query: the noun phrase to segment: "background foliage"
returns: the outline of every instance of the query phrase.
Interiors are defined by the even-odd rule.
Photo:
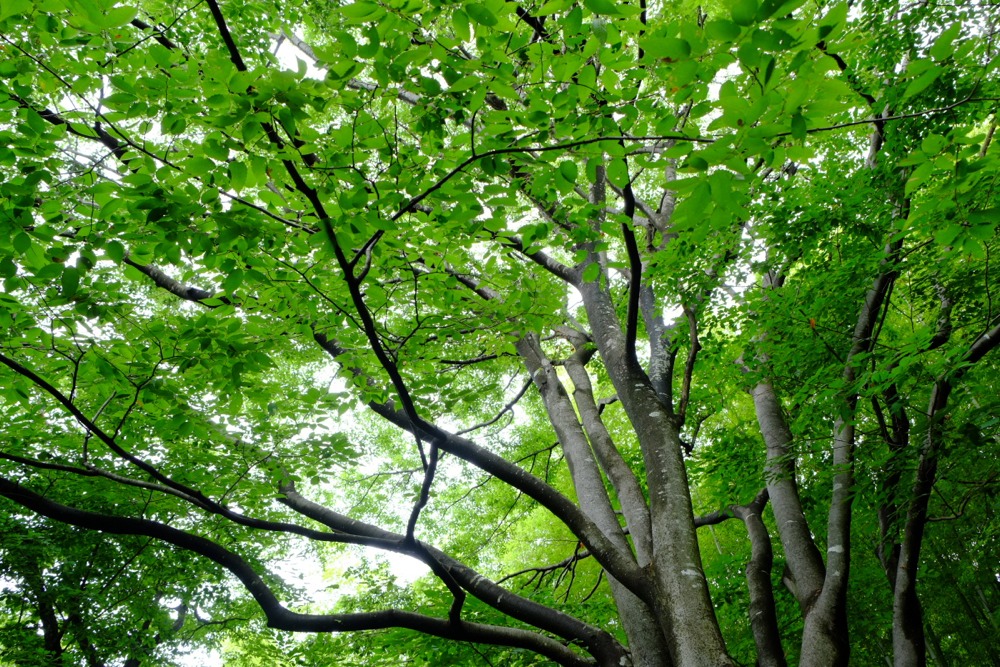
[[[737,665],[757,660],[744,571],[752,549],[735,511],[791,473],[820,553],[825,554],[839,475],[852,471],[847,529],[853,546],[844,610],[855,664],[877,664],[893,653],[894,548],[916,541],[927,656],[937,665],[1000,664],[993,642],[1000,619],[997,443],[1000,427],[995,346],[1000,156],[995,137],[997,98],[997,9],[988,2],[692,2],[360,0],[337,2],[3,0],[0,15],[0,472],[4,480],[0,536],[0,665],[174,665],[206,651],[229,665],[548,664],[535,644],[460,643],[404,624],[362,633],[292,635],[266,628],[256,600],[189,536],[199,536],[238,555],[289,608],[341,620],[392,607],[446,620],[456,600],[445,579],[374,556],[376,547],[430,561],[413,536],[514,592],[628,642],[602,560],[533,489],[502,476],[516,465],[586,508],[547,399],[532,385],[522,344],[533,335],[581,420],[583,393],[568,370],[581,335],[597,350],[586,366],[602,421],[645,495],[655,486],[639,427],[612,385],[618,368],[601,345],[585,286],[599,285],[649,376],[666,357],[674,369],[660,395],[681,438],[704,574],[728,653]],[[786,585],[789,567],[770,508],[762,513],[774,550],[774,608],[787,662],[798,662],[806,615]],[[753,395],[772,386],[793,439],[780,457],[765,445]],[[385,533],[329,533],[293,502],[292,491]],[[470,597],[462,612],[466,622],[544,632],[488,602]],[[889,281],[860,349],[856,326],[878,277]],[[849,464],[835,458],[834,436],[845,422],[857,429]],[[473,455],[437,450],[444,431],[475,440]],[[611,505],[622,514],[621,489],[605,474]],[[185,532],[166,541],[153,524]],[[599,660],[563,636],[581,660]],[[685,512],[654,521],[693,521]]]

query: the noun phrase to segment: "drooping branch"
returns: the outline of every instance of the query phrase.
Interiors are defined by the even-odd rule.
[[[462,587],[483,602],[514,618],[571,641],[579,642],[602,663],[609,659],[619,660],[624,650],[610,634],[561,612],[510,592],[462,563],[429,545],[423,544],[424,548],[437,560]],[[346,516],[308,500],[299,494],[292,485],[286,484],[281,489],[284,496],[283,502],[294,510],[317,521],[333,530],[388,540],[402,539],[403,537]]]
[[[367,404],[376,414],[411,434],[418,434],[428,442],[436,442],[441,449],[483,470],[535,500],[555,515],[594,553],[598,560],[614,576],[641,597],[650,594],[648,587],[644,587],[642,573],[631,557],[621,554],[595,524],[571,501],[551,486],[518,466],[465,438],[451,433],[441,427],[425,422],[415,424],[391,402],[372,401]],[[336,360],[347,351],[324,334],[316,331],[314,337],[317,343]],[[361,369],[347,369],[353,374],[363,376]]]
[[[41,516],[89,530],[120,535],[141,535],[153,538],[205,557],[220,565],[236,577],[253,597],[264,614],[270,627],[296,632],[335,632],[382,629],[397,627],[454,640],[515,647],[533,651],[552,659],[559,664],[582,667],[593,663],[553,639],[526,630],[466,622],[457,622],[395,609],[373,612],[322,615],[297,613],[286,608],[257,572],[239,555],[206,538],[149,520],[116,516],[81,510],[52,501],[4,477],[0,477],[0,495]]]

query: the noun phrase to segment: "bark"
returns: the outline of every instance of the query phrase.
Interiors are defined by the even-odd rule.
[[[789,570],[794,584],[793,594],[796,598],[803,616],[809,613],[822,587],[825,569],[821,556],[814,542],[800,499],[795,474],[795,457],[790,448],[793,438],[772,385],[767,382],[761,382],[752,391],[758,423],[766,446],[765,476],[773,513]]]
[[[778,533],[786,559],[786,575],[783,580],[797,601],[803,618],[807,616],[820,593],[825,575],[825,566],[815,542],[801,503],[796,477],[795,463],[796,457],[792,449],[793,435],[788,425],[779,399],[770,380],[764,379],[753,388],[752,393],[758,425],[766,446],[765,478]],[[762,288],[771,290],[784,285],[783,273],[769,271],[762,277]],[[765,364],[770,360],[766,355],[761,355],[760,361]],[[766,332],[760,332],[760,337],[766,336]]]
[[[607,476],[619,500],[635,549],[638,564],[643,567],[650,562],[652,555],[652,539],[648,504],[636,476],[621,455],[602,420],[585,365],[585,357],[589,355],[586,350],[579,350],[565,361],[564,367],[573,385],[573,396],[585,431],[600,466]]]
[[[746,566],[746,575],[750,600],[749,611],[751,627],[753,633],[758,656],[757,667],[785,667],[787,663],[781,642],[771,577],[773,562],[773,554],[770,537],[761,515],[768,498],[766,490],[750,505],[733,508],[735,515],[743,521],[747,529],[751,545],[751,557]]]
[[[543,353],[535,335],[529,335],[518,341],[517,348],[543,400],[550,421],[562,446],[580,506],[621,553],[633,557],[631,549],[611,504],[597,461],[567,393],[551,362]],[[622,623],[628,637],[635,664],[652,667],[669,665],[662,634],[655,616],[646,604],[609,575],[609,581]],[[603,431],[609,442],[603,443],[613,449],[608,433]]]
[[[732,665],[721,636],[702,568],[680,438],[669,408],[660,401],[648,377],[635,360],[635,351],[628,349],[609,292],[597,281],[580,285],[580,290],[596,344],[618,396],[638,439],[647,472],[652,522],[653,559],[651,564],[656,590],[654,609],[664,622],[672,661],[679,667],[691,665]]]
[[[916,470],[912,492],[912,501],[907,513],[896,574],[893,604],[893,642],[895,667],[924,667],[926,663],[926,641],[924,636],[923,615],[917,592],[917,575],[924,532],[926,528],[929,499],[936,479],[936,473],[943,444],[942,423],[952,389],[972,366],[1000,344],[1000,323],[994,319],[990,328],[976,339],[962,358],[963,364],[951,373],[938,378],[932,389],[928,409],[928,427]]]
[[[649,341],[650,357],[648,374],[652,385],[661,402],[673,412],[673,390],[672,381],[677,351],[670,338],[670,330],[666,325],[657,307],[657,303],[652,288],[645,284],[640,293],[640,306]]]

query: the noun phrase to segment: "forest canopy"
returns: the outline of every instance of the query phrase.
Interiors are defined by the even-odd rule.
[[[998,400],[1000,152],[996,142],[1000,21],[995,2],[538,0],[2,0],[0,25],[0,666],[294,665],[845,666],[1000,665]]]

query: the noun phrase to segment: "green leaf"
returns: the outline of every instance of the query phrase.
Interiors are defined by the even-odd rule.
[[[454,93],[466,91],[481,85],[481,80],[476,75],[469,75],[461,78],[449,85],[448,91]]]
[[[238,192],[242,191],[246,183],[248,172],[246,165],[240,162],[230,162],[227,167],[229,173],[231,186]]]
[[[846,0],[842,0],[831,5],[824,16],[819,22],[819,30],[818,35],[821,40],[825,40],[835,33],[835,31],[846,23],[848,14],[849,6]]]
[[[583,4],[588,9],[596,14],[603,15],[620,15],[621,12],[617,4],[612,0],[584,0]]]
[[[703,157],[699,155],[690,155],[685,161],[685,166],[696,171],[704,171],[708,169],[709,165],[708,161]]]
[[[386,13],[384,9],[379,5],[365,0],[357,0],[349,4],[341,6],[340,11],[345,17],[355,23],[374,21],[381,19]]]
[[[125,256],[126,252],[123,244],[116,240],[111,240],[103,247],[109,259],[116,263],[121,263]]]
[[[688,41],[680,38],[672,37],[652,37],[641,42],[642,47],[646,50],[647,56],[656,59],[668,59],[671,61],[677,61],[688,57],[691,53],[691,47]]]
[[[221,144],[218,140],[212,139],[207,139],[202,145],[202,149],[207,156],[219,161],[227,161],[229,157],[229,149]]]
[[[921,150],[929,156],[934,156],[941,152],[948,143],[947,139],[941,135],[931,134],[924,138],[924,139],[921,143]]]
[[[476,3],[471,3],[464,6],[466,14],[475,22],[487,27],[493,27],[497,25],[499,21],[495,14],[489,9],[483,5]]]
[[[934,60],[939,62],[948,59],[954,52],[954,41],[961,32],[962,24],[957,22],[941,33],[929,50],[929,54]]]
[[[753,24],[756,20],[758,10],[758,6],[756,0],[735,0],[732,4],[730,9],[732,21],[739,26],[748,26]]]
[[[31,238],[25,232],[19,232],[13,236],[13,247],[15,251],[22,254],[26,253],[31,248],[32,244]]]
[[[791,134],[794,139],[803,140],[807,137],[807,126],[805,118],[800,112],[795,112],[791,118]]]
[[[121,27],[126,25],[136,18],[138,11],[137,7],[124,6],[109,9],[106,14],[100,15],[100,20],[95,21],[98,27],[108,30]]]
[[[73,298],[78,291],[80,279],[80,274],[78,270],[73,267],[65,266],[61,274],[60,280],[62,296],[68,299]]]
[[[21,14],[30,14],[34,6],[33,0],[4,0],[0,5],[0,22],[10,17]]]
[[[920,93],[930,86],[942,73],[942,69],[938,66],[934,65],[912,80],[907,86],[902,96],[901,100],[906,100]]]
[[[570,160],[565,160],[559,163],[559,171],[563,177],[570,183],[576,183],[578,176],[578,168],[576,163]]]
[[[762,0],[757,16],[757,21],[763,21],[775,16],[781,18],[791,13],[806,3],[806,0]]]
[[[706,34],[713,40],[728,42],[736,40],[741,35],[741,28],[734,22],[722,19],[707,21],[705,27]]]
[[[203,178],[211,174],[214,170],[216,165],[213,161],[205,157],[195,156],[185,161],[184,166],[188,173]]]
[[[623,158],[614,158],[608,162],[606,167],[609,180],[614,184],[620,188],[629,184],[630,177],[627,164]]]
[[[231,294],[235,293],[243,284],[244,280],[244,271],[238,268],[234,268],[230,272],[224,279],[222,283],[222,288],[226,293]]]
[[[537,16],[541,17],[548,16],[563,11],[573,5],[572,0],[547,0],[534,14]]]
[[[585,268],[581,277],[582,282],[587,283],[597,281],[601,274],[601,268],[599,264],[595,262],[590,262]]]

